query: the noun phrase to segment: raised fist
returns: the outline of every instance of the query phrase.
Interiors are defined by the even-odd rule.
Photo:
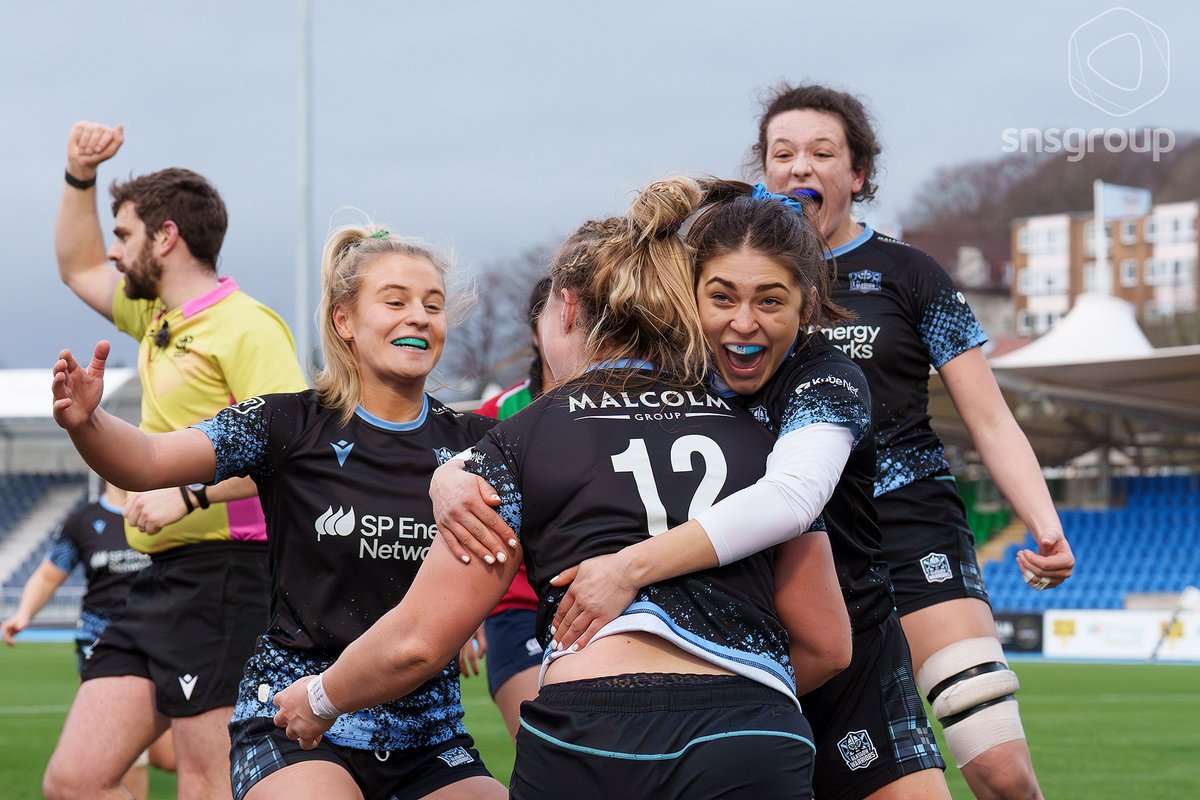
[[[72,127],[68,141],[67,168],[73,177],[83,180],[90,180],[95,177],[98,165],[111,158],[115,155],[124,141],[123,125],[114,127],[95,122],[79,121]]]

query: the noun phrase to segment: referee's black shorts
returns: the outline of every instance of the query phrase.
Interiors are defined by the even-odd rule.
[[[512,799],[620,800],[682,798],[689,800],[810,798],[813,748],[810,726],[791,698],[748,679],[734,676],[638,674],[556,684],[544,687],[536,699],[522,703],[516,762],[509,785]]]
[[[968,597],[988,601],[976,556],[973,535],[967,523],[965,508],[957,493],[953,477],[947,474],[927,477],[879,496],[875,500],[882,537],[882,552],[891,573],[897,609],[902,616],[945,601]]]
[[[269,612],[269,584],[266,542],[206,542],[179,547],[153,556],[151,565],[137,574],[122,614],[103,631],[81,671],[81,680],[130,675],[147,678],[155,684],[157,711],[169,717],[192,717],[215,708],[234,705],[245,662],[253,651],[255,639],[267,629]]]

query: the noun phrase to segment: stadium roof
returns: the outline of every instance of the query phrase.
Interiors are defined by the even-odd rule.
[[[50,386],[51,374],[50,369],[0,369],[0,471],[45,471],[80,472],[85,467],[66,434],[53,420]],[[128,421],[136,422],[140,414],[141,388],[134,369],[113,367],[106,370],[103,406],[110,412]]]
[[[991,367],[999,385],[1044,466],[1063,466],[1084,454],[1103,448],[1121,448],[1140,466],[1200,466],[1200,345],[1154,349],[1138,326],[1130,303],[1103,295],[1081,295],[1072,310],[1049,333],[1025,347],[991,360]],[[938,431],[948,443],[970,450],[970,440],[940,380],[931,379],[931,409]]]
[[[51,394],[50,390],[51,372],[47,369],[0,369],[0,426],[8,427],[17,424],[34,425],[47,422],[53,426]],[[131,379],[136,385],[136,370],[129,368],[111,368],[105,371],[105,384],[104,403],[106,408]]]

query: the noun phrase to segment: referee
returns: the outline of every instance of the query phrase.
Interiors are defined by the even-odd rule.
[[[177,487],[132,498],[126,508],[126,535],[131,548],[151,555],[152,563],[136,579],[123,614],[103,632],[81,672],[82,681],[42,786],[47,798],[124,797],[118,781],[141,752],[169,727],[176,745],[180,798],[230,797],[228,725],[243,665],[267,620],[268,578],[265,532],[260,506],[249,481],[236,480],[212,486]],[[123,128],[79,121],[70,131],[64,187],[54,235],[60,278],[84,302],[139,342],[138,364],[142,393],[141,428],[150,434],[175,430],[214,415],[227,405],[262,393],[300,391],[306,387],[285,322],[273,311],[241,292],[231,277],[217,277],[217,262],[227,223],[225,204],[205,178],[187,169],[171,168],[111,184],[115,242],[106,251],[96,206],[96,169],[117,153],[124,140]]]

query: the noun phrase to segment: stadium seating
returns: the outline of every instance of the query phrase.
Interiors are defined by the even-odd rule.
[[[9,535],[17,524],[42,498],[52,486],[77,485],[82,489],[86,481],[83,475],[64,473],[0,473],[0,541]],[[31,549],[17,567],[7,575],[1,577],[3,588],[19,590],[43,558],[50,545],[50,541],[53,530],[48,530],[35,547]],[[82,571],[77,568],[68,579],[68,585],[83,585]]]
[[[1126,477],[1113,480],[1113,508],[1104,511],[1094,510],[1061,509],[1060,517],[1077,559],[1073,578],[1052,592],[1036,592],[1028,590],[1014,562],[1017,549],[1036,546],[1028,533],[1024,544],[1009,544],[1002,560],[984,564],[984,580],[995,611],[1039,611],[1049,608],[1119,609],[1123,607],[1127,593],[1174,593],[1200,581],[1200,475],[1181,475],[1160,477]]]

